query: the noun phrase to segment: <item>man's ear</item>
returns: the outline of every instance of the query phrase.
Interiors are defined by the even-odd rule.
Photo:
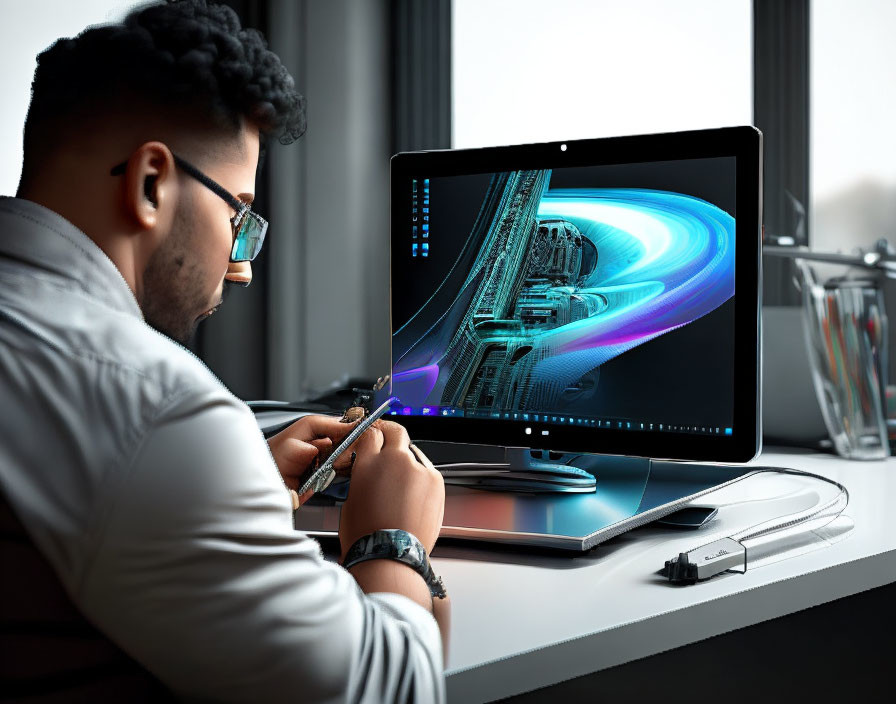
[[[155,195],[155,186],[157,179],[157,175],[147,175],[144,180],[144,196],[152,205],[152,206],[157,208],[158,204]]]
[[[172,153],[166,145],[160,142],[148,142],[141,145],[129,156],[124,176],[124,190],[125,206],[128,213],[142,230],[148,230],[157,227],[162,219],[166,221],[172,217],[174,200],[177,193],[176,167]]]

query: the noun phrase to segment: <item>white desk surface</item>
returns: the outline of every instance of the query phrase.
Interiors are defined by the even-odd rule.
[[[770,448],[751,464],[802,469],[834,479],[847,486],[851,498],[844,512],[856,525],[841,541],[740,574],[728,573],[691,586],[675,586],[656,574],[665,561],[683,552],[789,510],[768,513],[774,501],[723,507],[714,521],[698,531],[677,531],[647,527],[625,534],[582,554],[571,555],[458,544],[437,545],[432,557],[436,572],[442,575],[452,599],[452,622],[447,667],[448,698],[452,702],[482,702],[533,690],[774,618],[896,581],[896,534],[888,517],[896,503],[896,459],[871,462],[845,461],[832,455],[813,454]],[[696,503],[712,504],[712,496],[705,496]],[[788,478],[765,475],[772,482]]]

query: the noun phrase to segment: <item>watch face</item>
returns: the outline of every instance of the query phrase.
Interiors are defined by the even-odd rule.
[[[410,556],[417,560],[420,560],[422,556],[418,554],[412,541],[408,533],[401,532],[394,535],[394,544],[398,557],[403,557]]]
[[[397,558],[407,554],[410,544],[406,534],[397,531],[387,530],[381,530],[375,532],[369,536],[370,543],[363,552],[370,554],[384,555]]]
[[[349,554],[353,558],[371,555],[398,559],[407,558],[407,563],[418,562],[422,564],[425,562],[424,556],[415,544],[416,540],[407,532],[395,529],[389,530],[380,530],[362,538],[350,549]]]

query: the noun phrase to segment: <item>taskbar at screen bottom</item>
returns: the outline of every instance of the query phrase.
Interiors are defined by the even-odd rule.
[[[390,416],[408,416],[456,418],[511,421],[522,423],[545,424],[579,428],[588,428],[627,431],[663,432],[729,436],[733,435],[733,426],[724,424],[706,423],[697,424],[671,420],[663,421],[634,419],[630,418],[581,416],[557,413],[478,410],[459,409],[454,407],[426,406],[419,407],[399,406],[388,412]],[[527,433],[524,427],[524,434],[532,435],[531,427]]]
[[[680,430],[673,430],[664,421],[662,431],[654,420],[652,430],[648,421],[642,430],[639,421],[622,421],[623,427],[613,427],[592,425],[564,422],[553,422],[533,419],[530,413],[530,421],[508,418],[479,418],[471,417],[403,414],[399,409],[397,414],[383,416],[404,425],[412,440],[511,447],[526,447],[537,450],[643,457],[668,460],[707,461],[717,463],[739,463],[751,461],[758,455],[761,447],[758,418],[751,423],[748,416],[741,426],[736,422],[726,426],[686,426],[673,423]],[[702,430],[685,430],[686,427],[698,427]],[[630,429],[624,425],[629,422],[633,423]]]

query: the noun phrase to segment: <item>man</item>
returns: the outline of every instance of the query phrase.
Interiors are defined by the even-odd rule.
[[[381,422],[356,441],[351,487],[338,533],[349,570],[324,560],[316,542],[292,529],[292,512],[299,475],[353,427],[324,416],[305,417],[265,444],[250,412],[181,344],[220,303],[225,280],[247,284],[266,224],[250,210],[261,141],[270,135],[289,143],[305,129],[303,103],[286,71],[256,31],[242,30],[232,10],[199,0],[136,9],[122,24],[91,28],[72,40],[61,40],[39,56],[25,132],[25,156],[18,198],[0,198],[0,475],[3,560],[3,694],[69,701],[136,701],[170,697],[222,701],[435,701],[444,699],[443,646],[446,606],[423,558],[409,564],[364,553],[371,540],[418,540],[429,554],[443,519],[444,487],[439,474],[396,424]]]

